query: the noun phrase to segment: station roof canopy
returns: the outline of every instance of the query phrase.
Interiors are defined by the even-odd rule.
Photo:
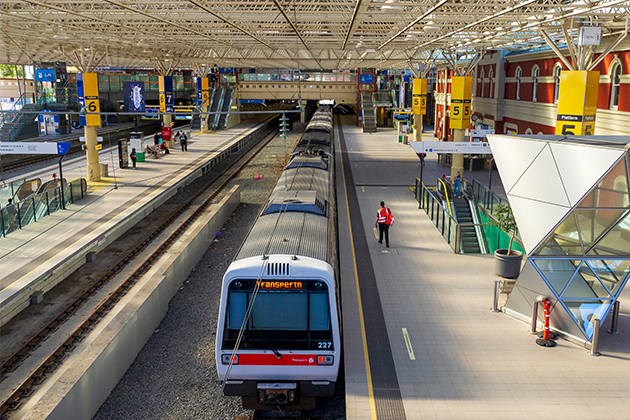
[[[168,68],[206,68],[217,64],[223,67],[296,68],[306,69],[405,68],[413,64],[437,58],[438,63],[445,54],[458,54],[457,58],[489,49],[515,50],[546,45],[540,32],[543,28],[554,41],[565,42],[563,27],[574,36],[578,27],[584,25],[603,26],[603,38],[623,31],[630,7],[630,1],[602,0],[280,0],[182,0],[175,2],[164,0],[1,0],[0,5],[0,63],[31,64],[35,61],[63,61],[88,71],[98,66],[156,68],[158,62]]]

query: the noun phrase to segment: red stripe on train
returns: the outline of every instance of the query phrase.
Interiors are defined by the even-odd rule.
[[[316,355],[307,355],[285,354],[279,359],[273,354],[248,354],[238,353],[239,358],[238,362],[238,366],[245,365],[311,365],[316,366]]]

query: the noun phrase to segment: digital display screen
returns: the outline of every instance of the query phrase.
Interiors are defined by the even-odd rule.
[[[263,290],[300,290],[304,289],[304,284],[300,281],[257,281],[259,288]]]

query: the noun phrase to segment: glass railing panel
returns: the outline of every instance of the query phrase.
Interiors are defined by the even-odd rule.
[[[33,221],[36,221],[47,215],[47,207],[46,194],[42,193],[37,195],[33,197],[33,205],[34,207],[33,212],[34,214]]]

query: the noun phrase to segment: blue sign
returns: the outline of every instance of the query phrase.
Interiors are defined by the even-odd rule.
[[[145,89],[143,81],[129,81],[124,83],[124,104],[126,112],[144,112],[146,108],[145,103]]]
[[[79,110],[84,110],[85,106],[85,96],[84,89],[83,74],[79,72],[76,77],[77,88],[77,92],[78,100]],[[84,127],[87,126],[87,122],[86,115],[79,115],[79,121],[80,125]]]
[[[203,98],[202,83],[202,79],[203,78],[199,77],[197,79],[197,106],[202,106],[203,104]]]
[[[219,69],[220,73],[236,73],[235,68],[221,68]]]
[[[381,73],[383,76],[387,76],[388,74],[388,70],[382,70]]]
[[[62,155],[62,154],[65,155],[68,151],[71,145],[71,143],[69,142],[58,142],[57,145],[57,154]]]
[[[55,82],[55,70],[53,69],[36,69],[35,72],[35,81],[38,82]]]
[[[373,74],[361,74],[360,77],[359,83],[364,84],[373,84],[375,79]]]
[[[403,81],[406,83],[410,83],[411,77],[412,76],[406,75],[403,76]]]
[[[240,102],[242,104],[264,104],[264,99],[241,99]]]
[[[174,102],[173,85],[173,81],[172,76],[164,76],[164,91],[159,93],[164,95],[165,112],[174,112]],[[162,99],[160,97],[160,102]]]

